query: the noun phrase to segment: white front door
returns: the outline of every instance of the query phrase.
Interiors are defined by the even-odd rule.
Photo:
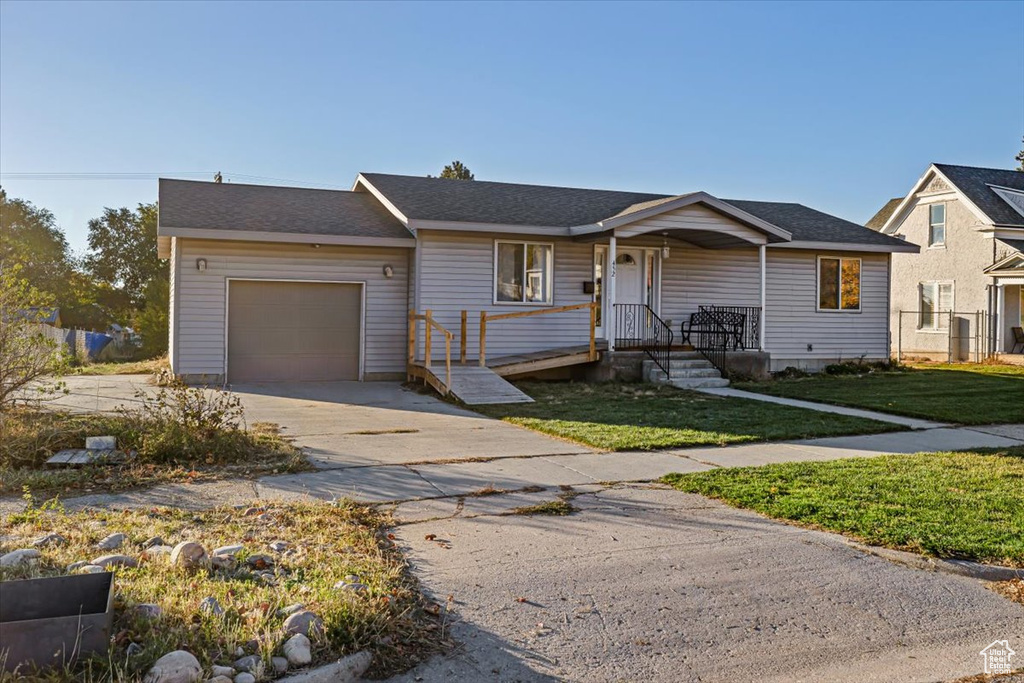
[[[644,250],[623,249],[618,251],[616,262],[616,304],[639,304],[646,303],[644,288]]]
[[[619,248],[616,261],[616,304],[647,304],[657,311],[657,255],[656,251],[637,248]],[[606,273],[607,259],[607,247],[599,244],[595,249],[594,277],[595,285],[594,300],[601,304],[598,316],[597,335],[604,336],[603,321],[612,313],[608,308],[608,303],[603,296],[603,277]]]

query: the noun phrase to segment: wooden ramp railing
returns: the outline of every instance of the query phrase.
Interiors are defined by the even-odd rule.
[[[441,394],[446,396],[451,392],[452,379],[451,356],[451,345],[453,334],[434,319],[431,310],[427,309],[424,314],[417,314],[414,310],[409,310],[408,323],[408,348],[407,379],[411,379],[415,376],[421,377]],[[442,381],[439,376],[432,371],[432,333],[435,329],[443,335],[445,347],[445,377]],[[425,324],[423,372],[415,362],[418,321],[423,320]],[[464,363],[465,353],[465,312],[464,312],[461,356]]]
[[[479,366],[486,366],[486,346],[487,326],[488,322],[553,314],[590,308],[589,333],[589,353],[588,357],[590,361],[596,361],[598,357],[596,345],[596,322],[598,303],[594,302],[585,303],[554,308],[546,308],[529,311],[499,314],[488,314],[485,310],[480,313]],[[464,359],[465,337],[465,312],[463,312],[463,335],[462,342]]]

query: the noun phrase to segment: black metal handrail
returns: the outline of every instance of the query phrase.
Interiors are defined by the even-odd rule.
[[[744,322],[739,335],[732,342],[733,350],[759,349],[760,343],[761,307],[743,306],[732,306],[700,305],[699,310],[713,315],[720,313],[741,314]]]
[[[645,352],[658,367],[670,376],[671,347],[675,335],[670,327],[646,304],[614,304],[616,340],[615,345],[618,350],[639,349]]]

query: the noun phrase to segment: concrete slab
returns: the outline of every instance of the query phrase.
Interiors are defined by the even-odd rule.
[[[392,515],[399,524],[412,523],[441,518],[451,517],[459,513],[461,509],[460,501],[456,498],[441,498],[410,501],[398,504],[392,510]]]
[[[506,458],[482,463],[473,462],[415,466],[415,471],[446,495],[462,495],[489,486],[501,489],[517,489],[533,485],[552,486],[595,483],[597,479],[541,458]]]
[[[693,472],[713,469],[712,465],[702,463],[669,452],[619,452],[615,453],[589,454],[545,457],[547,461],[578,472],[600,482],[637,481],[648,481],[655,480],[671,472]]]
[[[1009,424],[1005,425],[994,425],[974,426],[965,428],[971,430],[1015,440],[1024,443],[1024,424]]]
[[[995,638],[1024,642],[1024,610],[974,580],[904,568],[860,552],[836,536],[782,524],[696,496],[652,487],[618,487],[573,501],[583,511],[568,517],[496,517],[458,518],[402,527],[395,532],[411,554],[414,570],[431,593],[455,599],[453,636],[463,644],[454,658],[436,658],[392,682],[601,680],[733,682],[738,681],[935,682],[979,673],[983,663],[977,653]],[[423,539],[427,531],[447,540],[451,547],[445,550]]]
[[[260,498],[280,500],[290,500],[348,498],[368,502],[382,502],[441,496],[444,492],[428,483],[414,471],[401,466],[357,468],[265,477],[257,483],[256,489]]]
[[[731,388],[710,388],[696,390],[717,396],[742,398],[814,410],[822,412],[852,416],[892,423],[901,425],[911,429],[929,429],[948,426],[949,424],[867,410],[774,396]]]

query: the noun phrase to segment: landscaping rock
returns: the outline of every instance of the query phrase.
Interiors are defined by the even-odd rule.
[[[268,544],[268,548],[275,552],[282,552],[290,547],[290,543],[286,541],[281,540],[277,540]]]
[[[41,556],[40,550],[32,548],[20,549],[9,552],[0,557],[0,567],[12,567],[24,564],[34,564]]]
[[[257,554],[251,556],[246,559],[246,564],[255,569],[265,569],[274,566],[274,560],[272,556],[261,554]]]
[[[272,657],[271,661],[274,672],[278,675],[284,674],[288,670],[289,664],[287,658],[283,657]]]
[[[196,542],[185,541],[174,547],[170,555],[170,560],[172,564],[187,570],[195,570],[205,568],[209,563],[209,559],[203,546]]]
[[[229,571],[233,570],[237,564],[236,558],[229,555],[214,555],[210,558],[211,566],[215,569]]]
[[[42,547],[63,545],[67,542],[66,538],[57,533],[51,533],[36,539],[32,543],[33,546],[37,548]]]
[[[279,609],[277,612],[278,616],[288,616],[303,609],[304,605],[300,603],[296,603]]]
[[[107,571],[105,568],[91,564],[87,564],[79,569],[79,573],[83,574],[87,574],[102,573]]]
[[[143,603],[135,606],[134,611],[141,616],[150,619],[159,619],[162,615],[162,609],[159,605],[151,603]]]
[[[170,555],[173,549],[169,546],[165,545],[155,545],[142,550],[141,557],[151,561],[156,559],[169,558]]]
[[[310,663],[312,659],[311,654],[311,645],[309,640],[306,635],[298,633],[290,637],[284,644],[283,651],[287,660],[292,666],[304,666]]]
[[[295,675],[278,679],[278,683],[355,683],[369,667],[372,661],[371,653],[363,651],[344,658],[334,663]]]
[[[301,634],[306,635],[323,633],[323,623],[319,616],[308,610],[301,610],[289,616],[285,621],[283,625],[285,632],[291,634]]]
[[[200,604],[199,609],[203,612],[208,612],[217,615],[221,615],[225,612],[215,597],[210,596],[204,599]]]
[[[136,559],[122,554],[111,554],[98,557],[92,560],[90,564],[107,569],[117,567],[134,567],[138,564]]]
[[[153,536],[143,542],[142,547],[145,549],[151,548],[157,546],[165,546],[164,541],[161,537],[157,536]]]
[[[105,450],[116,449],[116,436],[93,436],[85,438],[85,447],[89,450]]]
[[[234,683],[256,683],[256,678],[253,674],[246,672],[237,674],[234,679]]]
[[[144,678],[144,683],[196,683],[202,676],[202,669],[196,657],[184,650],[179,650],[168,653],[157,660]]]
[[[115,533],[109,535],[96,544],[98,548],[106,550],[114,550],[120,548],[126,538],[125,534],[121,533]]]
[[[361,592],[367,590],[368,587],[364,584],[360,583],[348,583],[345,581],[339,581],[333,586],[337,590],[347,590],[355,592]]]
[[[231,544],[233,545],[228,545],[217,548],[213,551],[213,556],[230,556],[234,557],[239,552],[244,549],[244,544]]]
[[[350,583],[360,583],[360,576],[350,574],[344,577],[344,581]]]
[[[68,565],[66,569],[67,574],[73,573],[90,564],[88,561],[77,561]]]
[[[233,679],[234,678],[222,675],[218,675],[220,676],[215,676],[206,680],[205,683],[233,683]]]
[[[126,654],[128,657],[132,657],[141,653],[145,650],[140,644],[135,642],[131,642],[126,649]]]
[[[226,677],[230,679],[234,677],[236,673],[235,669],[231,667],[216,665],[211,666],[211,674],[215,677]]]
[[[255,674],[262,675],[264,667],[263,661],[261,657],[257,655],[248,655],[238,659],[234,663],[234,668],[242,672],[247,672]]]

